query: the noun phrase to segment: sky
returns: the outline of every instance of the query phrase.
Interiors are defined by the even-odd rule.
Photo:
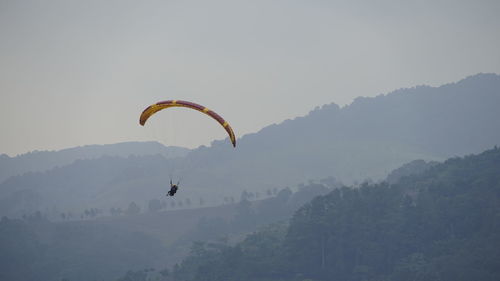
[[[479,73],[500,73],[500,1],[452,1],[426,0],[416,1],[252,0],[146,1],[0,0],[0,152],[13,156],[35,150],[57,150],[81,145],[154,140],[165,144],[194,148],[226,137],[225,131],[206,115],[184,109],[165,110],[152,117],[143,128],[138,123],[139,115],[145,107],[158,101],[176,99],[192,101],[209,107],[229,121],[238,137],[255,132],[268,125],[305,115],[317,106],[334,103],[345,106],[358,96],[374,96],[398,89],[423,85],[439,86]]]

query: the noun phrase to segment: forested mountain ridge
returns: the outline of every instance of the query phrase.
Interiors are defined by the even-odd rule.
[[[246,240],[234,246],[222,244],[196,244],[190,256],[172,270],[163,280],[205,281],[218,280],[350,280],[354,281],[363,280],[498,280],[500,276],[500,224],[498,218],[500,208],[500,149],[494,148],[478,155],[450,159],[441,164],[437,164],[420,174],[404,177],[397,183],[365,184],[358,188],[338,188],[324,196],[317,197],[295,213],[288,226],[284,224],[271,226],[267,230],[248,236]]]
[[[405,164],[389,173],[389,174],[385,180],[389,183],[393,184],[399,182],[403,177],[410,176],[423,173],[439,162],[432,161],[428,162],[421,160],[415,160]]]
[[[101,158],[103,156],[116,156],[127,157],[131,155],[151,155],[160,154],[168,158],[180,157],[185,155],[190,150],[179,147],[167,147],[157,142],[124,142],[120,143],[103,145],[88,145],[80,147],[76,147],[55,151],[35,151],[11,157],[5,154],[0,154],[0,183],[9,177],[19,175],[28,172],[46,171],[58,166],[64,166],[70,164],[76,160]]]
[[[226,205],[217,207],[185,210],[175,210],[164,212],[148,212],[141,214],[131,214],[126,210],[121,214],[93,219],[52,222],[43,218],[40,213],[21,219],[10,219],[3,217],[0,222],[0,280],[21,281],[44,280],[67,280],[76,281],[99,280],[113,280],[128,270],[156,267],[161,267],[176,261],[184,255],[181,243],[175,243],[176,249],[172,249],[173,243],[195,226],[200,218],[207,219],[233,217],[234,206]]]
[[[344,187],[332,178],[302,186],[296,193],[287,188],[260,195],[248,193],[239,203],[217,207],[185,210],[156,211],[152,209],[140,214],[127,210],[123,213],[95,219],[47,221],[39,213],[21,220],[3,218],[0,222],[0,249],[2,253],[0,279],[27,280],[42,276],[51,280],[114,280],[122,274],[127,281],[162,280],[316,280],[397,280],[449,280],[451,275],[457,280],[498,280],[499,227],[498,222],[500,186],[500,150],[494,149],[476,156],[450,159],[443,163],[434,163],[422,170],[422,165],[404,165],[404,172],[395,183],[363,184],[358,188]],[[275,223],[250,235],[242,242],[235,245],[227,243],[225,239],[243,235],[270,223]],[[208,241],[194,244],[190,256],[178,265],[173,264],[186,253],[186,247],[193,241]]]
[[[332,176],[347,184],[368,179],[383,180],[391,170],[416,159],[431,160],[443,160],[449,157],[477,153],[500,143],[500,112],[497,107],[500,102],[500,76],[493,74],[478,74],[457,82],[437,87],[422,86],[401,90],[371,98],[358,98],[351,104],[341,108],[334,104],[318,107],[306,116],[269,126],[256,133],[240,137],[235,150],[226,140],[213,142],[210,147],[203,146],[191,151],[184,157],[173,160],[160,156],[153,161],[147,161],[149,156],[126,157],[120,156],[111,161],[109,157],[88,159],[44,172],[26,174],[5,180],[0,186],[1,215],[18,216],[38,210],[43,211],[55,209],[59,212],[80,212],[87,208],[98,208],[125,207],[133,200],[144,206],[148,201],[163,195],[170,176],[181,179],[183,188],[179,194],[181,200],[204,198],[209,205],[220,204],[225,196],[238,197],[244,189],[262,192],[272,188],[294,187],[299,184]],[[64,201],[66,192],[71,200]]]
[[[151,205],[143,212],[139,213],[137,206],[115,211],[111,215],[94,217],[94,208],[81,219],[69,213],[62,213],[58,221],[52,222],[44,218],[40,212],[18,219],[11,219],[4,217],[0,220],[0,252],[4,255],[0,256],[0,280],[29,281],[34,279],[83,281],[90,280],[114,280],[129,270],[133,270],[133,276],[142,276],[145,272],[139,269],[147,268],[147,272],[159,273],[151,268],[160,268],[177,263],[189,253],[189,248],[194,241],[216,241],[223,237],[232,241],[240,241],[245,234],[269,223],[289,219],[293,212],[315,196],[325,194],[337,184],[332,178],[324,180],[322,185],[317,183],[302,187],[295,194],[288,188],[280,190],[270,190],[267,194],[243,193],[239,202],[232,198],[223,205],[215,207],[204,207],[196,202],[197,208],[183,209],[179,200],[167,200],[168,212],[164,207],[160,210]]]
[[[316,108],[307,115],[266,127],[254,134],[249,134],[239,138],[236,150],[227,145],[227,141],[215,141],[211,147],[202,147],[193,151],[186,157],[191,160],[190,174],[203,176],[189,178],[190,186],[204,186],[230,193],[241,185],[268,188],[279,186],[294,186],[302,182],[333,176],[345,183],[359,182],[369,178],[376,180],[384,179],[390,171],[410,161],[417,159],[442,161],[450,157],[482,152],[500,143],[500,112],[497,107],[500,102],[500,76],[493,74],[478,74],[457,82],[438,87],[420,86],[401,90],[371,98],[358,98],[352,104],[342,107],[332,104]]]
[[[20,217],[24,214],[28,215],[40,210],[47,217],[59,216],[61,212],[71,212],[76,215],[88,208],[98,208],[107,211],[111,208],[126,208],[130,202],[135,201],[143,206],[149,200],[155,198],[161,198],[164,194],[168,185],[168,176],[163,172],[169,169],[170,161],[161,155],[148,155],[146,156],[131,156],[126,158],[114,156],[105,156],[95,159],[78,160],[66,166],[58,167],[46,172],[35,172],[27,173],[21,176],[11,177],[1,184],[0,203],[0,214],[12,217]],[[147,180],[162,181],[162,184],[151,183]],[[137,177],[143,181],[136,182]],[[158,176],[162,180],[157,180]]]

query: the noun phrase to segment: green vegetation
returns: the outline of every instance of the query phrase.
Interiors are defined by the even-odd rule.
[[[132,201],[125,210],[111,208],[114,215],[98,217],[101,211],[94,208],[85,210],[85,220],[67,220],[51,222],[40,211],[19,219],[4,218],[0,223],[0,252],[5,253],[0,264],[0,280],[24,281],[39,278],[46,280],[59,280],[64,279],[72,281],[99,280],[114,280],[121,275],[123,280],[149,280],[157,278],[170,278],[169,270],[154,271],[150,268],[159,268],[176,263],[186,256],[193,241],[226,241],[241,241],[244,236],[258,227],[278,221],[288,220],[303,203],[319,195],[326,194],[329,189],[320,184],[311,184],[294,193],[288,188],[267,190],[264,200],[254,200],[262,195],[248,191],[242,193],[242,201],[233,205],[234,198],[228,197],[227,204],[217,207],[166,211],[156,211],[161,201],[151,199],[148,212],[140,212],[139,206]],[[330,186],[338,184],[332,177],[323,181]],[[191,204],[191,200],[182,200],[187,204]],[[68,219],[71,215],[63,213]]]
[[[499,280],[500,274],[500,149],[496,148],[475,156],[450,159],[441,164],[416,162],[404,166],[393,175],[391,182],[371,184],[365,183],[355,187],[342,187],[333,177],[303,185],[294,193],[289,188],[269,190],[263,193],[266,199],[256,201],[257,193],[244,191],[240,202],[235,204],[228,198],[225,205],[218,207],[164,212],[156,210],[159,202],[151,200],[150,211],[138,214],[135,206],[125,209],[130,215],[112,216],[82,221],[48,222],[39,211],[22,220],[3,218],[0,222],[0,280],[32,280],[38,278],[49,280],[122,280],[133,281],[262,280],[266,281],[295,280],[350,280],[354,281],[437,280]]]
[[[241,201],[233,205],[228,197],[226,205],[215,208],[157,212],[158,202],[151,201],[150,212],[138,214],[135,206],[125,210],[134,214],[108,217],[85,221],[49,222],[38,212],[22,220],[3,218],[0,223],[0,280],[88,280],[166,281],[255,280],[273,281],[290,280],[350,280],[354,281],[437,280],[499,280],[500,273],[500,149],[496,148],[478,155],[451,159],[441,164],[422,165],[418,163],[403,166],[390,182],[371,184],[365,183],[355,187],[343,187],[331,178],[303,185],[294,193],[289,188],[268,190],[264,200],[256,200],[257,193],[243,191]],[[194,243],[186,257],[186,252],[192,241],[200,241]]]
[[[244,241],[232,246],[222,243],[197,243],[193,245],[190,256],[170,270],[171,274],[163,276],[163,280],[189,281],[232,280],[374,280],[500,280],[500,149],[496,148],[478,155],[451,159],[441,164],[433,165],[420,174],[403,177],[396,183],[363,184],[358,188],[338,188],[324,196],[319,196],[296,212],[288,225],[277,224],[248,236]]]
[[[236,150],[227,145],[227,140],[213,142],[209,147],[201,146],[182,158],[182,150],[164,147],[156,143],[135,143],[76,148],[57,152],[40,152],[12,157],[0,154],[0,216],[18,218],[39,211],[50,219],[63,219],[60,213],[66,213],[66,220],[79,219],[83,210],[91,208],[102,209],[106,214],[112,208],[125,212],[131,202],[135,202],[143,211],[156,210],[158,206],[149,207],[148,202],[166,193],[169,183],[169,174],[176,170],[174,177],[183,178],[176,199],[183,200],[182,204],[168,202],[168,208],[186,208],[197,206],[201,196],[204,206],[215,206],[238,196],[245,189],[255,193],[255,197],[265,194],[267,189],[295,186],[311,179],[315,180],[331,176],[349,184],[369,179],[377,181],[385,178],[389,172],[405,163],[418,159],[442,161],[450,157],[481,152],[497,144],[500,139],[500,94],[500,76],[493,74],[479,74],[460,81],[438,87],[419,87],[398,90],[392,93],[371,98],[358,98],[352,104],[342,107],[332,104],[319,107],[305,116],[266,127],[256,133],[242,136]],[[158,155],[151,151],[162,151]]]

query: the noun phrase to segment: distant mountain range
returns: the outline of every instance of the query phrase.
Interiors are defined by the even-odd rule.
[[[500,143],[500,76],[493,74],[478,74],[457,82],[438,87],[420,86],[409,89],[401,89],[388,94],[370,98],[358,98],[351,104],[341,108],[334,104],[325,105],[312,111],[306,116],[285,121],[281,124],[268,126],[257,133],[246,135],[238,140],[238,148],[234,151],[224,142],[214,142],[211,147],[194,150],[187,156],[194,165],[190,168],[190,184],[197,187],[206,186],[213,189],[226,187],[226,190],[249,188],[266,188],[278,185],[285,186],[333,176],[347,183],[368,178],[375,180],[383,179],[389,172],[403,164],[416,159],[433,160],[443,160],[449,157],[481,152]]]
[[[431,280],[454,281],[476,280],[481,281],[500,280],[500,261],[499,257],[500,227],[498,216],[500,212],[499,196],[500,186],[500,149],[494,148],[477,155],[449,159],[442,163],[435,163],[421,171],[424,163],[414,163],[404,168],[406,176],[394,183],[363,184],[356,188],[344,187],[335,189],[323,196],[318,196],[297,210],[287,223],[273,224],[247,235],[243,241],[230,246],[220,243],[216,246],[200,243],[178,266],[170,267],[174,280],[194,281],[221,280],[253,281],[258,280],[276,281],[283,280],[348,280],[352,281],[399,280]],[[130,273],[121,280],[130,280]],[[414,168],[414,173],[407,173]],[[246,221],[251,221],[248,215]]]
[[[416,159],[430,161],[443,160],[450,157],[480,152],[500,144],[500,76],[493,74],[478,74],[457,82],[438,87],[420,86],[370,98],[358,98],[351,104],[342,108],[334,104],[318,107],[307,115],[266,127],[256,133],[243,136],[234,150],[226,141],[214,141],[210,147],[203,146],[188,153],[181,149],[177,158],[167,158],[164,153],[154,156],[150,153],[124,154],[103,157],[104,151],[114,145],[102,149],[102,154],[74,162],[78,155],[66,161],[54,160],[58,152],[39,153],[48,157],[38,163],[35,157],[19,164],[4,155],[0,161],[0,170],[4,176],[18,174],[0,183],[0,214],[16,215],[37,210],[68,209],[81,210],[88,207],[110,208],[127,206],[132,200],[144,206],[151,199],[164,195],[170,177],[181,180],[181,188],[174,200],[206,198],[208,204],[218,204],[227,196],[239,196],[243,190],[260,191],[291,186],[332,176],[346,183],[368,179],[383,180],[391,170]],[[40,172],[19,174],[31,170]]]
[[[132,155],[151,155],[160,154],[167,158],[181,157],[186,155],[189,149],[178,147],[167,147],[157,142],[125,142],[123,143],[100,145],[89,145],[65,149],[58,151],[35,151],[13,157],[3,154],[0,155],[0,182],[9,177],[22,174],[26,172],[46,171],[58,166],[62,166],[70,164],[76,160],[81,159],[93,159],[101,157],[105,155],[110,156],[117,156],[126,157]]]

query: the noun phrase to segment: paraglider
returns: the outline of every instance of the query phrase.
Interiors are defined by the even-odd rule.
[[[179,181],[177,184],[173,184],[171,179],[170,181],[170,189],[167,193],[167,196],[174,196],[178,189],[179,183]]]
[[[144,126],[147,120],[153,115],[159,111],[169,108],[174,107],[183,107],[193,109],[203,113],[211,117],[217,121],[226,131],[234,148],[236,145],[236,138],[234,133],[231,127],[228,122],[215,112],[201,105],[192,102],[179,100],[166,100],[151,105],[146,108],[142,113],[139,120],[140,125]],[[167,194],[167,196],[174,196],[178,190],[179,186],[179,181],[177,184],[173,184],[171,178],[170,183],[170,189]]]
[[[152,115],[161,110],[173,107],[184,107],[196,110],[206,114],[214,119],[225,129],[229,136],[231,142],[234,148],[236,145],[236,138],[234,133],[231,127],[228,122],[215,112],[201,105],[192,102],[179,100],[168,100],[166,101],[162,101],[152,105],[148,106],[142,113],[140,117],[139,123],[144,126],[146,122]]]

